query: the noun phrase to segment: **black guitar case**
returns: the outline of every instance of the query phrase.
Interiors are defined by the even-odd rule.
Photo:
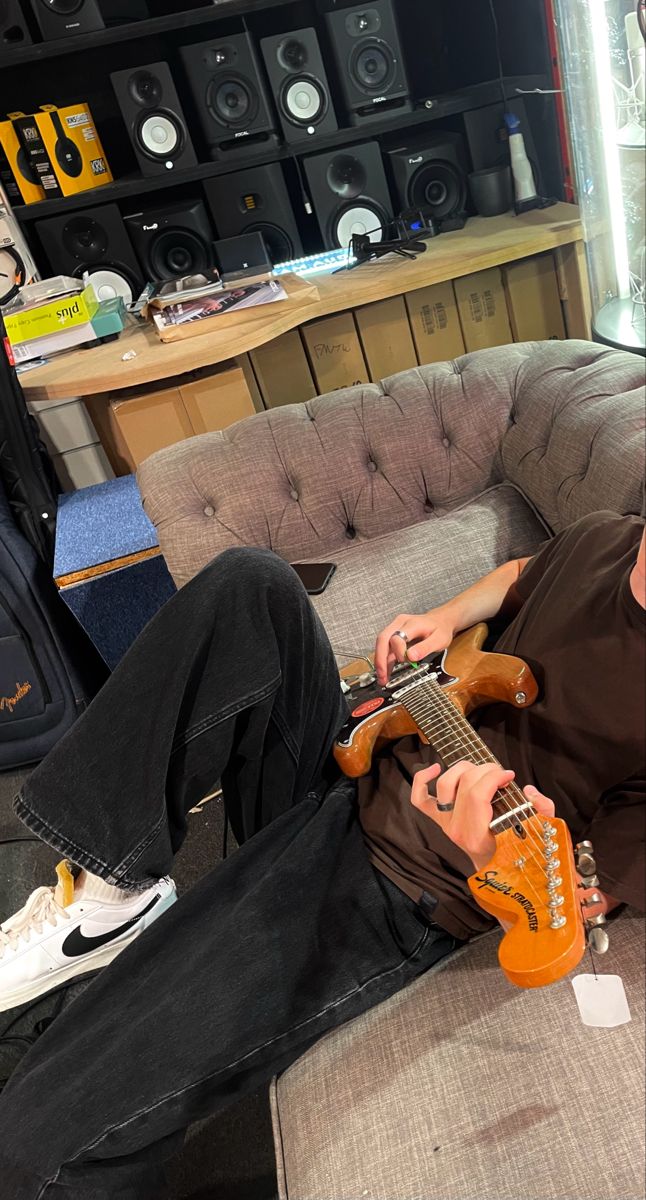
[[[60,490],[51,461],[39,438],[36,422],[29,414],[15,371],[0,346],[0,480],[16,525],[34,548],[40,559],[51,568],[53,564],[57,498]],[[4,342],[5,334],[4,325],[0,315],[0,341]]]

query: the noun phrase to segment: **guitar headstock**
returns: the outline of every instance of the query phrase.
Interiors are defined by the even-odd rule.
[[[484,870],[475,873],[468,880],[470,889],[480,906],[510,927],[504,936],[499,949],[500,964],[508,980],[520,987],[537,987],[549,984],[563,977],[577,965],[585,951],[585,933],[571,840],[568,828],[562,820],[535,815],[522,822],[520,836],[516,827],[497,834],[495,854]]]

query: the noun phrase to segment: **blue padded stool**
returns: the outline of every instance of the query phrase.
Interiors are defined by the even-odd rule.
[[[113,669],[145,625],[176,589],[159,549],[155,528],[145,514],[135,476],[126,476],[60,496],[58,511],[54,576],[61,595],[95,645],[109,667]]]

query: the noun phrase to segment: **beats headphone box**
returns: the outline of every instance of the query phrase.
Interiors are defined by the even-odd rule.
[[[63,108],[58,108],[54,105],[43,105],[35,117],[47,153],[55,172],[62,194],[66,196],[100,187],[113,181],[109,167],[88,106],[83,102]]]

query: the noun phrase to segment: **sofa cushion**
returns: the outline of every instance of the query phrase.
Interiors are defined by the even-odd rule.
[[[602,510],[638,514],[643,511],[645,466],[644,451],[646,400],[644,390],[644,360],[638,355],[615,351],[585,341],[567,342],[568,355],[554,355],[553,343],[540,344],[533,355],[525,357],[519,366],[513,389],[514,398],[510,424],[501,442],[502,476],[520,485],[556,533],[591,511]]]
[[[507,983],[497,963],[498,933],[486,935],[385,1003],[323,1039],[271,1086],[280,1200],[536,1200],[640,1200],[644,1195],[644,919],[629,909],[610,925],[610,952],[598,965],[602,972],[622,975],[632,1016],[631,1023],[609,1029],[584,1027],[578,1015],[571,979],[528,992]],[[591,971],[587,954],[576,974]]]
[[[157,529],[160,545],[175,583],[180,587],[224,549],[238,545],[270,548],[288,561],[310,557],[324,558],[347,547],[349,536],[361,542],[424,521],[463,502],[503,479],[499,457],[499,443],[508,426],[513,383],[524,360],[536,353],[538,342],[485,349],[450,362],[436,363],[402,372],[377,384],[357,386],[258,414],[219,432],[204,434],[158,452],[139,467],[138,478],[146,510]],[[550,344],[559,361],[568,355],[561,344]]]
[[[325,592],[312,599],[339,657],[354,657],[373,648],[376,633],[400,612],[422,612],[447,600],[508,559],[532,554],[549,535],[549,531],[518,490],[510,484],[502,484],[487,491],[450,513],[332,554],[338,569]]]

